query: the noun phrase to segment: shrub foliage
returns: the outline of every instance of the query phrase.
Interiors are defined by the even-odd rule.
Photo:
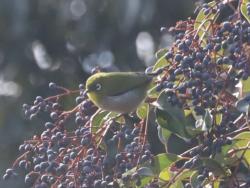
[[[49,87],[57,94],[44,98],[38,95],[32,105],[24,104],[23,108],[26,116],[31,119],[40,114],[47,114],[49,121],[44,123],[44,131],[39,135],[34,135],[32,139],[25,141],[19,148],[21,154],[13,164],[12,168],[7,169],[3,177],[5,179],[15,176],[21,172],[25,172],[25,182],[28,186],[41,187],[91,187],[95,188],[104,187],[191,187],[196,188],[210,185],[215,188],[224,187],[250,187],[250,131],[250,127],[248,114],[250,102],[250,1],[246,0],[217,0],[207,3],[199,4],[196,17],[177,22],[176,26],[168,30],[177,38],[169,49],[160,49],[156,54],[157,61],[152,69],[158,73],[148,93],[148,98],[135,112],[128,115],[122,115],[97,109],[87,97],[84,89],[84,85],[80,84],[78,90],[71,90],[50,82]],[[64,102],[66,96],[75,96],[76,105],[67,111]],[[162,144],[165,150],[160,153],[153,150]]]

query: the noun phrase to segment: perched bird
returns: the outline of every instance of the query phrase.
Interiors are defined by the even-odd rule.
[[[86,82],[86,88],[87,94],[89,98],[95,105],[104,110],[116,112],[121,113],[128,113],[134,111],[142,102],[145,98],[147,94],[147,90],[151,82],[153,77],[145,73],[141,72],[111,72],[107,73],[103,72],[100,72],[95,74],[88,78]]]

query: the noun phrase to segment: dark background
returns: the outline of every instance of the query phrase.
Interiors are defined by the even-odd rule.
[[[39,134],[43,127],[42,119],[38,118],[31,122],[25,119],[21,107],[23,103],[31,103],[37,95],[46,96],[51,94],[47,84],[52,81],[68,88],[78,88],[79,83],[83,83],[93,67],[99,66],[109,71],[119,70],[124,71],[132,70],[134,71],[143,70],[154,62],[154,52],[161,47],[166,47],[171,44],[172,38],[167,32],[160,32],[162,26],[170,27],[178,20],[192,16],[194,8],[194,0],[59,0],[0,0],[0,175],[2,176],[6,168],[10,167],[18,155],[18,147],[25,140],[31,138],[33,134]],[[16,180],[4,182],[0,179],[0,187],[25,187],[22,177]]]

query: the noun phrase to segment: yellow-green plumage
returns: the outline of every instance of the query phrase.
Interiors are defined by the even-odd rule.
[[[130,72],[115,72],[105,73],[101,72],[93,75],[87,80],[86,84],[86,88],[88,92],[88,96],[93,103],[99,107],[105,110],[117,112],[122,113],[126,113],[131,112],[136,109],[139,104],[145,99],[148,87],[151,83],[152,77],[145,74],[146,73]]]

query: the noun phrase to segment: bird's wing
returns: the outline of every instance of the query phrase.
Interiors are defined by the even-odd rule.
[[[143,73],[137,72],[139,73],[130,72],[132,73],[123,73],[119,72],[117,73],[104,73],[103,75],[99,75],[103,77],[103,79],[102,80],[104,85],[110,85],[110,86],[115,89],[109,89],[103,88],[106,95],[109,96],[116,96],[133,89],[141,87],[146,89],[152,79],[153,78]]]

